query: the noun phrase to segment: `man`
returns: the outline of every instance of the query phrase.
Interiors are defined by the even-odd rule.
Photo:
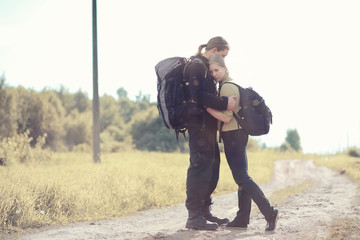
[[[186,67],[185,74],[185,79],[190,85],[191,100],[196,106],[199,114],[193,114],[190,119],[189,136],[190,160],[190,165],[187,173],[186,188],[187,197],[186,202],[186,206],[188,210],[188,219],[186,224],[186,228],[205,230],[213,230],[217,229],[219,225],[228,223],[229,219],[221,219],[214,216],[210,213],[211,195],[216,187],[219,176],[220,157],[219,150],[216,140],[217,124],[217,120],[204,110],[208,107],[219,110],[234,110],[237,104],[234,96],[228,97],[218,97],[216,94],[216,84],[209,71],[209,60],[214,54],[218,54],[225,58],[229,51],[229,46],[225,39],[221,37],[214,37],[206,44],[200,45],[194,60]],[[204,47],[206,52],[201,53]],[[207,220],[213,222],[208,224]]]

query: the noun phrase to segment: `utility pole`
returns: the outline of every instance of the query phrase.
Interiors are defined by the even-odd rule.
[[[98,67],[97,44],[97,15],[96,0],[92,0],[92,27],[93,49],[93,160],[96,164],[100,162],[100,120],[99,105],[98,82]]]

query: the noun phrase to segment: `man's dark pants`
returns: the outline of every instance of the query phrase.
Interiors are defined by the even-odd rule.
[[[187,172],[186,189],[187,197],[186,202],[186,206],[189,211],[196,212],[200,212],[203,207],[211,205],[211,196],[217,185],[219,177],[220,157],[218,145],[216,141],[216,129],[196,128],[189,128],[190,165]]]

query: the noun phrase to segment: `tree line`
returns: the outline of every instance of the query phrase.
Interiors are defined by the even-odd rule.
[[[29,144],[34,147],[41,138],[43,147],[56,151],[91,151],[92,141],[92,102],[86,94],[80,90],[74,93],[69,92],[64,86],[57,89],[45,89],[38,91],[21,87],[12,87],[7,85],[3,74],[0,78],[0,140],[26,134],[29,138]],[[114,152],[131,149],[168,152],[179,151],[184,151],[188,149],[185,138],[181,136],[177,139],[174,132],[166,128],[158,114],[156,103],[150,102],[150,96],[139,92],[134,101],[130,100],[125,89],[120,87],[117,91],[117,98],[105,94],[100,97],[101,147],[101,152]],[[279,149],[285,151],[290,149],[301,150],[300,139],[296,130],[289,130],[285,143]],[[264,148],[267,146],[260,146],[256,140],[250,139],[247,149],[255,149]]]
[[[71,94],[64,86],[56,90],[52,89],[44,89],[40,92],[22,87],[11,87],[7,85],[4,76],[0,76],[0,139],[13,137],[17,135],[27,133],[31,140],[30,145],[35,146],[40,136],[45,138],[44,147],[56,151],[91,151],[92,142],[92,102],[86,94],[80,90]],[[100,97],[101,147],[101,152],[113,152],[126,149],[135,148],[141,150],[160,151],[169,152],[186,149],[184,140],[177,141],[173,132],[166,128],[159,117],[156,104],[150,101],[150,96],[139,92],[135,100],[130,100],[125,89],[119,88],[117,92],[117,98],[106,94]]]

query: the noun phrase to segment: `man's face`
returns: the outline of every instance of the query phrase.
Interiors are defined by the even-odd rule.
[[[228,55],[229,50],[227,49],[225,49],[221,51],[217,51],[216,49],[215,54],[217,54],[224,58]]]

